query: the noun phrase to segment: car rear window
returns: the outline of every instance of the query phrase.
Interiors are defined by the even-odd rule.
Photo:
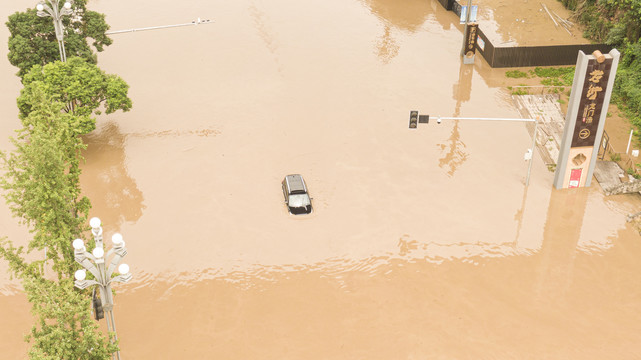
[[[304,194],[306,193],[302,178],[298,177],[290,176],[288,179],[290,190],[290,194]]]

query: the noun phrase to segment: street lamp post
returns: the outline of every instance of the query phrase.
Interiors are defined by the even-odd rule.
[[[117,341],[116,327],[113,312],[113,299],[111,285],[112,281],[125,283],[131,280],[132,276],[129,272],[129,266],[126,264],[120,264],[121,260],[128,254],[121,234],[117,233],[112,236],[112,248],[105,254],[103,242],[101,222],[99,218],[95,217],[90,220],[95,243],[95,248],[91,253],[87,252],[84,243],[82,239],[77,239],[73,241],[74,253],[75,261],[81,264],[85,268],[75,272],[75,286],[81,289],[94,285],[98,285],[100,293],[100,299],[102,303],[102,308],[106,315],[108,329],[113,332]],[[95,280],[86,279],[86,271],[88,271],[94,276]],[[118,350],[112,357],[120,360],[120,353]],[[112,277],[116,269],[120,275]]]
[[[66,56],[64,44],[64,35],[63,33],[64,27],[62,23],[62,15],[69,15],[73,13],[71,9],[72,4],[69,0],[65,2],[61,8],[59,5],[59,0],[48,0],[49,4],[42,2],[38,3],[36,7],[38,16],[43,17],[47,16],[52,17],[55,29],[55,32],[58,43],[60,53],[61,61],[66,62]]]

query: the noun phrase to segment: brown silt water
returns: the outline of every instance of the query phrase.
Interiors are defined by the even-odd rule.
[[[536,155],[529,187],[525,187],[527,164],[522,158],[532,141],[524,124],[445,120],[437,125],[435,117],[519,117],[508,91],[500,86],[505,71],[491,69],[479,55],[471,66],[461,65],[462,25],[435,0],[322,0],[139,2],[114,0],[89,2],[90,7],[105,14],[113,30],[188,22],[198,18],[213,20],[213,24],[113,35],[115,43],[98,57],[103,70],[120,75],[131,85],[132,111],[99,117],[96,131],[88,135],[81,186],[94,205],[91,215],[102,218],[106,235],[123,233],[134,280],[116,287],[115,314],[123,359],[637,359],[641,354],[641,262],[641,237],[624,219],[641,206],[638,195],[604,196],[599,186],[571,191],[552,189],[553,175]],[[21,340],[32,324],[26,299],[0,262],[0,352],[9,359],[24,358],[28,345]],[[8,135],[19,126],[15,101],[21,85],[6,60],[2,68],[2,149],[9,149]],[[302,174],[311,193],[314,213],[296,217],[287,213],[280,184],[285,174]],[[2,232],[19,243],[29,235],[2,205],[0,219]],[[411,109],[431,116],[430,122],[410,131],[408,124]],[[34,4],[14,0],[0,5],[5,16]],[[532,26],[548,27],[543,18]]]

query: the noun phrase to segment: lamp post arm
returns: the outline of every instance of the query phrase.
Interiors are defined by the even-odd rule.
[[[108,274],[109,278],[124,257],[124,255],[116,254],[112,259],[108,267],[107,273],[108,271]]]
[[[94,280],[84,280],[89,286],[94,285],[100,285],[100,283]]]
[[[84,269],[90,272],[96,279],[100,279],[100,275],[98,270],[96,266],[93,262],[86,258],[79,262],[77,258],[76,261],[80,263]]]
[[[111,279],[110,278],[110,283],[113,282],[118,282],[125,283],[129,282],[132,278],[132,276],[129,272],[128,274],[120,275],[117,276]]]
[[[127,254],[127,250],[125,246],[123,245],[118,245],[120,246],[115,246],[110,249],[105,257],[106,258],[107,258],[113,254],[115,254],[121,257],[125,257]]]
[[[46,16],[50,16],[52,17],[54,16],[54,12],[52,8],[46,3],[42,3],[43,7],[43,11],[39,11],[38,10],[37,15],[42,17]]]

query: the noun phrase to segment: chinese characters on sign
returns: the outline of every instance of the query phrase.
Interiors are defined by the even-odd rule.
[[[596,138],[596,134],[602,109],[611,67],[612,65],[612,58],[600,62],[596,59],[589,60],[586,72],[578,110],[577,119],[572,140],[572,147],[593,146]]]
[[[476,46],[477,32],[478,24],[476,23],[468,23],[466,35],[465,40],[466,38],[465,49],[464,53],[467,57],[467,55],[472,56],[475,52]]]

